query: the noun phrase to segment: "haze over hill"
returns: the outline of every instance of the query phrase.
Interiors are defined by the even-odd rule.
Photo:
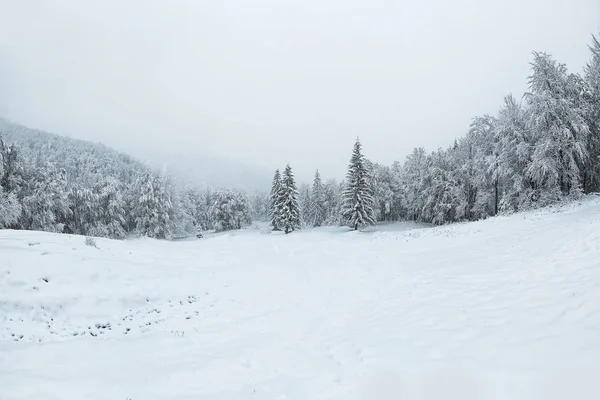
[[[143,158],[147,149],[152,153],[167,151],[192,159],[215,155],[273,171],[290,162],[300,180],[309,181],[317,167],[326,177],[343,178],[354,138],[361,136],[367,157],[387,165],[408,155],[414,147],[424,146],[429,152],[449,145],[467,132],[471,118],[484,113],[496,114],[505,95],[512,93],[518,97],[526,90],[533,50],[549,52],[556,60],[567,64],[571,72],[580,72],[589,55],[590,34],[599,32],[599,1],[591,0],[400,1],[376,0],[341,1],[295,0],[220,1],[108,0],[96,2],[4,0],[0,17],[0,115],[28,126],[103,143]]]
[[[138,149],[128,153],[119,152],[101,144],[90,142],[86,144],[81,140],[26,127],[0,118],[0,133],[8,143],[15,143],[26,152],[33,153],[43,150],[45,146],[49,146],[53,143],[62,145],[54,146],[55,153],[51,154],[52,160],[62,167],[67,166],[66,158],[70,157],[69,149],[83,145],[99,158],[97,162],[101,162],[101,158],[108,154],[112,157],[119,158],[132,163],[140,162],[152,169],[165,171],[180,181],[200,187],[207,186],[213,188],[230,187],[252,192],[256,190],[268,191],[272,172],[256,167],[245,165],[240,162],[222,157],[207,155],[200,151],[193,155],[188,152],[181,154],[177,151],[167,149],[159,152]]]

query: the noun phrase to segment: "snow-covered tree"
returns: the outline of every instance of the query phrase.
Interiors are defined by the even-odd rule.
[[[375,224],[374,202],[372,188],[370,173],[367,168],[365,158],[361,151],[361,144],[357,137],[354,147],[352,156],[350,162],[346,182],[346,188],[343,195],[343,205],[342,216],[347,225],[356,230],[360,227]]]
[[[382,221],[391,220],[394,196],[394,193],[392,189],[393,183],[393,176],[390,168],[377,163],[372,163],[372,180],[373,188],[376,210],[379,214],[379,220]]]
[[[423,194],[423,184],[427,168],[427,157],[424,148],[415,148],[412,153],[407,156],[402,173],[400,191],[403,192],[403,207],[406,211],[406,218],[412,220],[420,220],[425,201]]]
[[[167,191],[171,199],[172,207],[170,216],[172,236],[175,238],[189,237],[193,235],[197,234],[194,217],[190,211],[190,206],[188,203],[188,198],[185,193],[184,188],[181,184],[179,184],[173,177],[167,176],[165,178]]]
[[[215,193],[212,212],[214,223],[214,228],[218,231],[224,231],[236,229],[240,229],[246,224],[252,223],[251,214],[247,198],[243,193],[227,189],[223,189]]]
[[[298,198],[299,202],[301,217],[301,224],[305,225],[308,224],[309,218],[311,198],[311,189],[309,185],[305,183],[300,185],[299,190],[298,189],[299,194]]]
[[[105,236],[100,232],[98,232],[95,228],[98,223],[101,214],[98,193],[87,187],[77,184],[71,188],[68,196],[71,215],[66,226],[65,231],[76,234],[82,235]]]
[[[269,216],[271,223],[271,227],[276,231],[281,230],[279,225],[281,216],[280,215],[280,210],[278,206],[279,195],[281,188],[281,176],[278,168],[275,172],[272,184],[269,200]]]
[[[315,173],[310,200],[310,205],[308,215],[309,215],[308,222],[314,227],[319,227],[324,223],[326,218],[325,197],[324,187],[318,169]]]
[[[137,185],[137,191],[138,195],[135,201],[132,212],[135,216],[136,230],[140,235],[160,239],[170,239],[172,236],[172,224],[171,217],[173,204],[164,179],[151,173],[147,173],[142,176]]]
[[[581,185],[580,178],[581,174],[580,165],[585,164],[588,159],[587,143],[589,128],[580,109],[578,108],[569,92],[567,70],[565,65],[558,63],[547,54],[534,52],[534,60],[532,64],[532,75],[529,79],[530,92],[526,94],[528,105],[528,126],[532,133],[536,142],[532,157],[532,161],[528,168],[528,176],[536,183],[536,187],[545,189],[552,195],[556,193],[569,194],[580,189]]]
[[[9,227],[17,222],[19,217],[21,213],[21,206],[18,201],[16,194],[12,193],[6,193],[0,185],[0,229]]]
[[[0,186],[3,187],[6,193],[11,193],[18,195],[25,185],[26,177],[26,166],[20,151],[14,144],[10,145],[3,141],[1,134],[0,136]]]
[[[592,43],[589,47],[592,55],[591,59],[584,68],[584,76],[587,87],[581,97],[585,101],[587,106],[584,110],[585,118],[590,130],[587,148],[588,158],[583,170],[582,184],[585,193],[596,192],[600,190],[600,41],[592,34]]]
[[[120,181],[114,177],[104,177],[94,186],[93,190],[98,207],[95,218],[95,222],[93,227],[88,234],[116,239],[124,238],[126,234],[125,226],[126,222],[125,215],[125,201],[123,195],[124,191]]]
[[[12,146],[6,145],[0,136],[0,229],[9,227],[16,224],[21,213],[21,206],[17,196],[23,184],[20,174],[16,173],[15,169],[20,161],[17,155],[16,149]]]
[[[33,172],[33,175],[29,181],[27,186],[26,193],[22,200],[22,213],[20,223],[23,229],[47,231],[50,232],[62,232],[66,221],[70,218],[71,212],[69,207],[68,194],[69,194],[66,176],[66,172],[51,165],[38,166]]]
[[[253,195],[250,201],[251,205],[251,211],[253,220],[262,221],[266,221],[269,219],[270,195],[260,191],[256,191]]]
[[[498,114],[495,133],[497,146],[498,160],[498,175],[501,182],[503,192],[499,207],[501,212],[513,212],[519,210],[526,202],[527,195],[533,188],[526,176],[526,171],[530,163],[533,144],[531,136],[527,127],[525,112],[523,108],[512,95],[505,97],[503,105]]]
[[[290,165],[288,164],[285,169],[282,177],[276,206],[279,217],[279,221],[278,226],[285,231],[286,234],[298,229],[300,229],[301,221],[300,209],[298,201],[298,192]]]
[[[427,166],[422,184],[424,204],[421,213],[420,220],[438,225],[460,220],[465,217],[465,211],[467,204],[463,190],[457,179],[457,170],[453,158],[454,154],[453,150],[443,151],[441,149],[427,157]]]
[[[345,186],[344,182],[338,182],[334,179],[329,179],[324,185],[324,195],[325,219],[324,224],[331,225],[338,225],[342,223],[342,209],[343,201],[342,196]]]
[[[500,201],[499,156],[497,150],[495,130],[496,124],[496,119],[488,114],[483,116],[474,118],[471,124],[470,129],[467,135],[474,147],[474,167],[473,182],[477,190],[476,193],[475,202],[468,211],[473,215],[475,219],[485,218],[492,215],[497,215]]]

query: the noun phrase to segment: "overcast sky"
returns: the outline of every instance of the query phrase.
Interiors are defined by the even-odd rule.
[[[272,170],[290,161],[300,179],[309,179],[317,167],[328,177],[343,178],[355,137],[360,135],[367,157],[386,164],[405,157],[415,146],[424,146],[428,151],[447,146],[467,130],[472,116],[496,112],[504,95],[511,92],[520,97],[526,87],[532,50],[546,51],[578,73],[587,60],[590,35],[600,30],[600,0],[409,0],[257,0],[253,1],[205,0],[0,0],[0,115],[25,125],[75,137],[98,141],[140,155],[161,150],[188,155],[210,153]]]

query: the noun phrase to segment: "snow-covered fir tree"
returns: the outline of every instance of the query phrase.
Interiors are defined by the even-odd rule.
[[[301,223],[301,212],[298,200],[298,192],[290,165],[288,164],[285,169],[281,180],[276,207],[279,218],[278,227],[283,230],[287,234],[295,230],[300,229]]]
[[[269,216],[272,229],[276,231],[280,230],[280,225],[279,227],[280,219],[280,211],[278,207],[279,196],[281,188],[281,176],[278,168],[274,175],[270,194],[269,199]]]
[[[308,222],[314,227],[319,227],[324,223],[326,216],[324,187],[318,169],[315,173],[310,200],[309,218]]]
[[[348,170],[346,181],[346,186],[343,196],[343,205],[342,216],[346,224],[355,230],[361,227],[375,224],[374,203],[370,174],[367,167],[365,158],[361,151],[361,144],[357,137],[353,150]]]

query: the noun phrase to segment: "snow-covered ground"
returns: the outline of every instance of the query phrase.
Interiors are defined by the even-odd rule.
[[[338,228],[286,234],[265,234],[259,229],[217,235],[201,240],[169,242],[144,239],[123,241],[97,239],[97,248],[84,245],[84,237],[31,232],[0,231],[0,399],[65,400],[266,399],[600,399],[600,198],[587,198],[581,204],[471,223],[427,229],[409,224],[385,226],[368,233],[347,232]]]

